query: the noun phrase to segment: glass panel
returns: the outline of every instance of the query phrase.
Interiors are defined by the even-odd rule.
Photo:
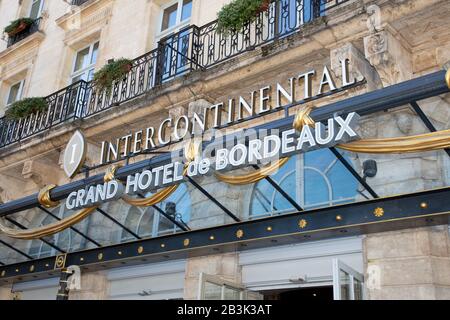
[[[94,44],[92,55],[90,61],[90,63],[91,65],[96,63],[97,61],[99,45],[99,43],[98,42]]]
[[[126,218],[124,225],[129,229],[134,232],[138,232],[139,224],[141,220],[142,213],[139,208],[133,207],[131,207]],[[130,233],[123,229],[122,234],[122,241],[124,241],[133,240],[134,238]]]
[[[229,287],[225,286],[224,289],[224,300],[240,300],[240,291],[236,289]]]
[[[74,72],[81,70],[86,67],[88,66],[89,60],[89,55],[90,49],[89,47],[87,48],[82,50],[77,53],[77,55],[74,68]]]
[[[87,73],[87,77],[86,81],[90,81],[93,80],[95,71],[94,67],[93,69],[90,69]]]
[[[40,12],[41,4],[42,0],[34,0],[32,4],[30,14],[30,18],[35,19],[39,18],[40,16]]]
[[[192,0],[184,0],[183,5],[182,12],[181,21],[183,21],[190,18],[192,13]]]
[[[358,185],[357,181],[351,174],[335,156],[329,149],[322,149],[306,153],[304,156],[305,167],[304,176],[304,195],[305,207],[309,209],[324,206],[330,206],[339,203],[352,202],[356,198]],[[352,163],[348,156],[344,155],[347,161]]]
[[[358,280],[355,277],[354,282],[354,296],[355,300],[363,300],[362,291],[362,283]]]
[[[175,4],[170,7],[164,10],[162,23],[161,30],[162,31],[166,30],[176,25],[177,21],[176,22],[177,16],[177,12],[178,4]]]
[[[147,237],[152,235],[153,224],[154,216],[154,209],[152,208],[148,208],[142,215],[139,222],[138,229],[138,233],[140,236]]]
[[[339,272],[340,281],[341,299],[342,300],[350,300],[350,289],[351,291],[350,284],[350,276],[345,272],[341,270]]]
[[[16,84],[12,86],[11,86],[7,102],[7,105],[9,105],[20,99],[20,94],[21,82],[20,82]]]
[[[222,286],[209,282],[205,282],[204,285],[204,294],[203,299],[206,300],[221,300],[221,294]]]

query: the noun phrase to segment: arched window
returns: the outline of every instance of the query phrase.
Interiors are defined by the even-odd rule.
[[[29,255],[37,259],[52,256],[59,254],[57,250],[40,240],[32,240],[29,250]],[[66,229],[66,230],[51,236],[45,238],[49,242],[54,244],[58,247],[68,252],[72,244],[72,232],[70,229]],[[68,216],[73,213],[65,210],[65,205],[63,202],[60,206],[50,211],[56,216],[62,219]],[[42,213],[46,215],[42,220],[39,225],[40,226],[46,225],[52,223],[56,221],[52,216]]]
[[[147,208],[135,207],[131,207],[126,217],[124,225],[137,234],[142,237],[154,237],[166,234],[174,233],[181,230],[168,219],[158,210],[152,207]],[[191,202],[188,190],[186,184],[182,183],[174,193],[164,201],[157,205],[158,208],[182,224],[185,224],[189,222],[191,213]],[[135,238],[125,230],[122,230],[121,241],[127,241],[132,240]],[[151,196],[150,192],[145,196]]]
[[[345,203],[354,201],[357,194],[358,183],[355,179],[334,155],[327,149],[319,150],[298,155],[293,157],[271,177],[282,189],[304,209],[309,209]],[[290,212],[295,209],[290,202],[285,199],[268,181],[262,180],[256,184],[253,190],[250,206],[250,217],[256,217]]]

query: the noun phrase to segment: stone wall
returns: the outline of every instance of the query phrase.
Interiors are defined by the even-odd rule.
[[[325,24],[311,24],[298,34],[244,54],[216,68],[175,80],[152,93],[80,123],[71,123],[12,147],[0,154],[0,200],[9,201],[37,192],[47,183],[63,184],[68,182],[60,166],[61,153],[73,130],[82,126],[94,151],[88,157],[89,164],[98,160],[98,142],[105,137],[117,137],[129,129],[130,124],[140,125],[166,117],[172,113],[187,113],[209,102],[226,100],[230,96],[247,93],[256,88],[322,65],[329,65],[335,77],[340,78],[339,59],[346,58],[352,62],[351,76],[368,81],[365,86],[319,100],[315,104],[320,106],[410,79],[440,69],[450,61],[450,32],[445,27],[450,7],[448,1],[429,0],[381,1],[350,1],[348,6],[336,9]],[[30,76],[25,95],[44,95],[66,86],[74,53],[89,40],[101,38],[101,45],[98,67],[110,58],[122,56],[135,57],[155,48],[155,25],[162,2],[138,0],[130,11],[128,1],[95,1],[82,12],[61,1],[46,1],[45,39],[38,39],[25,50],[0,52],[0,80],[2,87],[13,77],[24,72]],[[433,299],[449,298],[449,260],[448,228],[444,226],[370,235],[365,238],[365,253],[368,299],[400,298]],[[449,160],[443,151],[403,155],[349,155],[360,174],[361,164],[369,158],[378,161],[378,174],[367,181],[380,196],[413,192],[448,185],[450,181]],[[380,138],[427,133],[426,127],[408,105],[394,111],[379,113],[362,119],[360,131],[363,138]],[[187,259],[185,298],[196,299],[198,291],[198,277],[201,272],[217,275],[234,282],[241,282],[236,253]],[[247,218],[250,198],[253,186],[233,187],[220,183],[211,175],[195,179],[201,186],[240,218]],[[193,229],[231,223],[232,219],[197,189],[187,184],[192,203],[190,225]],[[99,242],[110,243],[120,241],[119,226],[97,213],[78,226]],[[450,128],[450,94],[418,102],[438,129]],[[106,298],[107,282],[103,273],[83,274],[82,291],[71,295],[71,299]],[[200,25],[215,18],[207,0],[196,0],[194,4],[192,23]],[[120,202],[106,206],[107,211],[124,223],[129,207]],[[0,28],[17,14],[17,6],[7,7],[3,1],[0,5]],[[30,211],[19,220],[28,225],[39,225],[43,215]],[[0,255],[1,261],[13,261],[19,257],[15,252]],[[275,119],[276,115],[259,118],[251,126]],[[12,243],[26,252],[29,244],[18,241]],[[147,26],[146,31],[136,33],[134,25]],[[79,248],[92,246],[78,239]],[[226,1],[214,1],[216,10]],[[57,51],[59,59],[52,56]],[[82,25],[71,25],[77,21]]]

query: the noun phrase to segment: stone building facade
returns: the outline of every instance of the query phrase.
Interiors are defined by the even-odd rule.
[[[88,145],[87,166],[95,167],[100,157],[101,141],[112,141],[141,128],[156,126],[170,116],[200,114],[211,105],[279,83],[288,86],[286,79],[327,66],[338,84],[343,81],[341,60],[348,61],[350,76],[361,84],[305,103],[317,108],[417,78],[450,67],[450,32],[447,26],[450,12],[450,2],[443,0],[350,0],[323,2],[319,16],[301,24],[293,31],[202,68],[184,69],[139,95],[82,117],[74,116],[45,129],[0,147],[0,199],[4,204],[34,194],[50,183],[60,186],[86,178],[84,172],[69,180],[63,169],[64,148],[76,129],[83,130]],[[245,290],[248,298],[281,297],[285,291],[319,287],[329,288],[332,283],[331,257],[339,258],[364,275],[364,299],[450,299],[450,247],[448,224],[363,234],[357,236],[283,245],[244,251],[221,252],[158,262],[96,270],[82,268],[80,290],[71,291],[69,299],[173,298],[196,299],[215,293],[200,279],[206,275],[217,285]],[[10,101],[26,97],[47,96],[66,89],[78,80],[91,80],[92,70],[98,69],[112,59],[141,57],[189,26],[205,26],[215,20],[217,13],[227,0],[137,0],[132,3],[124,0],[49,1],[21,0],[0,1],[0,29],[16,18],[34,14],[39,21],[39,29],[11,45],[6,35],[0,43],[0,114],[4,114]],[[363,162],[375,159],[378,173],[366,180],[381,198],[447,187],[450,183],[450,160],[446,152],[440,150],[396,155],[350,153],[345,155],[358,173],[363,174]],[[228,185],[209,175],[194,179],[200,186],[243,221],[292,212],[292,207],[283,201],[273,187],[261,183],[241,186]],[[362,116],[358,130],[362,138],[370,139],[417,135],[428,132],[427,127],[409,104],[394,109]],[[194,185],[185,181],[171,200],[176,204],[180,218],[193,230],[231,224],[235,221]],[[307,188],[320,188],[315,179],[302,183],[307,168],[335,163],[328,153],[317,151],[317,157],[297,156],[274,179],[303,206],[312,208],[323,200],[316,195],[309,196]],[[101,206],[117,221],[143,237],[168,236],[179,231],[156,210],[132,207],[121,200]],[[0,283],[0,299],[55,297],[58,285],[56,272],[41,280],[14,278]],[[104,246],[135,240],[130,234],[104,215],[96,213],[76,225],[77,229]],[[367,190],[339,167],[336,180],[330,175],[328,182],[335,195],[325,200],[327,206],[367,200]],[[450,128],[450,93],[421,100],[420,107],[438,131]],[[13,240],[0,233],[0,239],[36,259],[57,255],[55,249],[38,241]],[[71,252],[97,248],[94,244],[69,229],[47,239]],[[15,220],[31,228],[55,221],[35,207],[15,214]],[[227,133],[257,126],[284,117],[284,112],[275,112],[227,128]],[[300,14],[304,20],[311,1],[279,0],[274,6],[293,8],[295,21],[301,4],[303,9]],[[0,261],[6,265],[23,261],[22,254],[2,246]],[[133,164],[153,156],[149,154],[129,158],[125,164]],[[261,211],[263,200],[257,200],[257,192],[268,197],[269,209]],[[91,169],[88,175],[104,174],[106,166]],[[51,211],[60,218],[68,216],[63,207]],[[165,150],[175,150],[183,147],[183,142],[170,145]],[[176,56],[178,64],[188,51]],[[313,87],[316,92],[319,80],[314,78]],[[293,115],[300,105],[290,111]]]

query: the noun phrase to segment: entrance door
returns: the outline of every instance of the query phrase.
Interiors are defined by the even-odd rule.
[[[334,300],[363,300],[363,292],[362,288],[364,279],[363,275],[358,272],[344,263],[338,259],[333,259],[333,290]]]
[[[253,292],[248,290],[243,286],[239,284],[229,281],[225,280],[218,276],[201,273],[199,281],[199,288],[198,299],[201,300],[262,300],[263,296],[257,292]]]

